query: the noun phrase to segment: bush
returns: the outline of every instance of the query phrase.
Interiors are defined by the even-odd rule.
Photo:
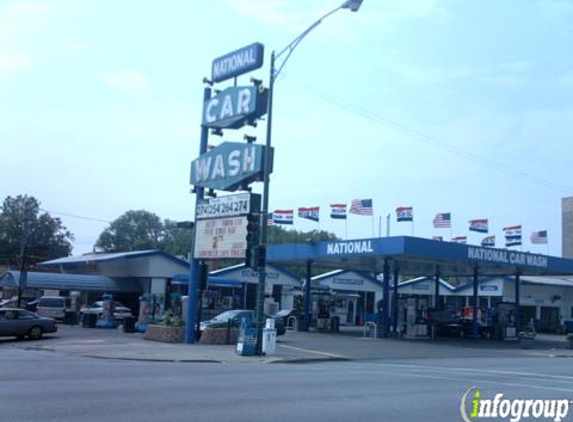
[[[183,327],[185,324],[183,320],[178,316],[174,315],[172,311],[167,311],[162,321],[159,325],[161,325],[169,327]]]

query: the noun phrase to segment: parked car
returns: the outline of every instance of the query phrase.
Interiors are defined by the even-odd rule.
[[[80,311],[80,318],[83,318],[83,316],[89,314],[93,314],[97,315],[98,320],[103,314],[103,301],[96,301],[90,305],[82,307]],[[113,316],[115,320],[119,322],[123,322],[124,318],[133,316],[131,309],[125,306],[119,302],[115,301],[114,304],[114,309]]]
[[[280,323],[280,324],[286,328],[288,325],[289,321],[288,321],[290,317],[297,317],[296,312],[295,310],[291,309],[283,309],[285,310],[281,310],[274,315],[273,314],[273,318],[275,318],[275,326]],[[294,326],[294,321],[293,324]]]
[[[52,333],[57,332],[57,327],[54,318],[42,317],[37,315],[29,311],[17,308],[0,308],[0,336],[14,336],[21,340],[27,336],[31,339],[36,340],[41,339],[44,333]]]
[[[473,322],[471,319],[457,318],[448,322],[436,323],[437,335],[444,336],[466,338],[471,338],[473,335]],[[494,327],[495,326],[478,321],[478,336],[484,338],[493,338],[494,332]]]
[[[216,316],[210,320],[202,321],[200,324],[200,331],[204,331],[207,327],[216,325],[225,326],[230,322],[237,328],[239,327],[243,318],[249,318],[252,322],[255,318],[255,312],[251,310],[228,310]],[[275,328],[278,336],[286,334],[286,326],[282,320],[283,319],[275,320]],[[265,315],[265,319],[270,318],[275,319],[271,316]]]
[[[57,296],[43,296],[38,300],[36,313],[40,316],[63,320],[66,312],[70,309],[71,302],[70,298]]]

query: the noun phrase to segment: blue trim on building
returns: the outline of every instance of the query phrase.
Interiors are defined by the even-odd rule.
[[[243,283],[240,280],[234,279],[215,276],[209,276],[208,282],[209,286],[214,287],[230,287],[241,288]],[[173,284],[189,284],[189,274],[177,274],[173,276],[172,281]]]
[[[118,292],[139,293],[143,292],[142,286],[136,280],[127,278],[111,278],[106,276],[94,275],[32,272],[26,272],[26,288],[32,289],[53,290],[73,290],[116,293]],[[19,283],[20,271],[8,271],[0,276],[0,287],[11,288],[17,288]]]
[[[37,264],[38,266],[47,267],[72,266],[93,264],[102,263],[108,263],[118,261],[136,259],[154,256],[160,256],[178,264],[188,267],[189,263],[188,262],[161,250],[147,250],[145,251],[137,251],[114,253],[91,254],[83,256],[75,256],[46,261]]]
[[[248,268],[244,263],[216,270],[210,272],[210,276],[220,276],[228,274],[238,270]],[[276,270],[281,272],[290,277],[298,281],[301,281],[303,277],[302,277],[287,269],[283,266],[279,264],[273,263],[267,263],[268,267]]]
[[[412,285],[418,284],[419,283],[426,282],[435,283],[435,278],[433,277],[427,276],[429,277],[419,277],[414,279],[408,280],[398,284],[398,289]],[[445,281],[441,279],[439,281],[440,285],[451,292],[455,292],[456,288]]]
[[[369,273],[361,271],[347,270],[341,269],[339,270],[332,271],[315,276],[310,279],[313,281],[318,281],[348,273],[354,273],[376,284],[381,287],[383,287],[383,283],[379,280],[369,274]]]

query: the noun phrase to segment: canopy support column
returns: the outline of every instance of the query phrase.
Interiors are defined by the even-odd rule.
[[[479,271],[478,266],[474,267],[473,280],[473,310],[472,333],[472,338],[476,341],[478,338],[478,316],[479,304],[478,289],[479,275]]]
[[[389,296],[389,287],[390,271],[389,260],[385,258],[383,269],[383,322],[382,320],[383,328],[383,337],[388,338],[390,317],[389,312],[390,299]]]
[[[396,335],[398,332],[398,317],[399,313],[398,306],[398,298],[399,294],[398,292],[399,266],[397,261],[394,266],[394,270],[393,279],[394,283],[393,287],[392,306],[392,319],[393,331]]]
[[[440,293],[440,268],[438,265],[436,269],[435,280],[435,285],[434,304],[434,308],[435,310],[439,310],[440,306],[439,307]]]
[[[311,324],[311,288],[312,266],[312,260],[307,260],[306,265],[306,272],[305,295],[305,302],[304,323],[302,326],[305,331],[309,331]]]
[[[521,331],[521,320],[520,297],[520,274],[518,271],[515,275],[515,322],[516,336],[519,336],[519,332]]]

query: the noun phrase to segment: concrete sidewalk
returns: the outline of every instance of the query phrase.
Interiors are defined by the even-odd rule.
[[[268,363],[291,362],[307,362],[321,360],[336,360],[345,359],[340,356],[319,350],[307,350],[292,346],[283,344],[283,337],[279,337],[275,354],[264,356],[243,356],[236,354],[236,345],[212,345],[176,343],[166,343],[144,340],[142,334],[136,333],[124,333],[120,330],[114,329],[88,329],[76,326],[59,325],[58,333],[46,335],[42,340],[32,341],[1,340],[0,345],[28,350],[41,350],[86,357],[108,359],[173,362],[237,363]]]
[[[566,348],[567,344],[561,337],[543,338],[535,341],[531,349],[523,349],[518,342],[501,342],[485,340],[476,341],[457,339],[448,339],[411,341],[390,339],[376,340],[355,335],[347,335],[311,332],[289,332],[284,336],[279,337],[275,354],[266,356],[241,356],[235,353],[235,345],[172,344],[143,340],[142,335],[124,333],[120,330],[88,329],[77,326],[60,325],[58,333],[39,341],[21,341],[1,340],[0,345],[30,350],[40,350],[94,358],[151,361],[176,362],[235,363],[297,363],[342,360],[368,360],[430,358],[438,359],[456,357],[484,357],[508,358],[520,356],[555,357],[573,357],[573,351]]]

